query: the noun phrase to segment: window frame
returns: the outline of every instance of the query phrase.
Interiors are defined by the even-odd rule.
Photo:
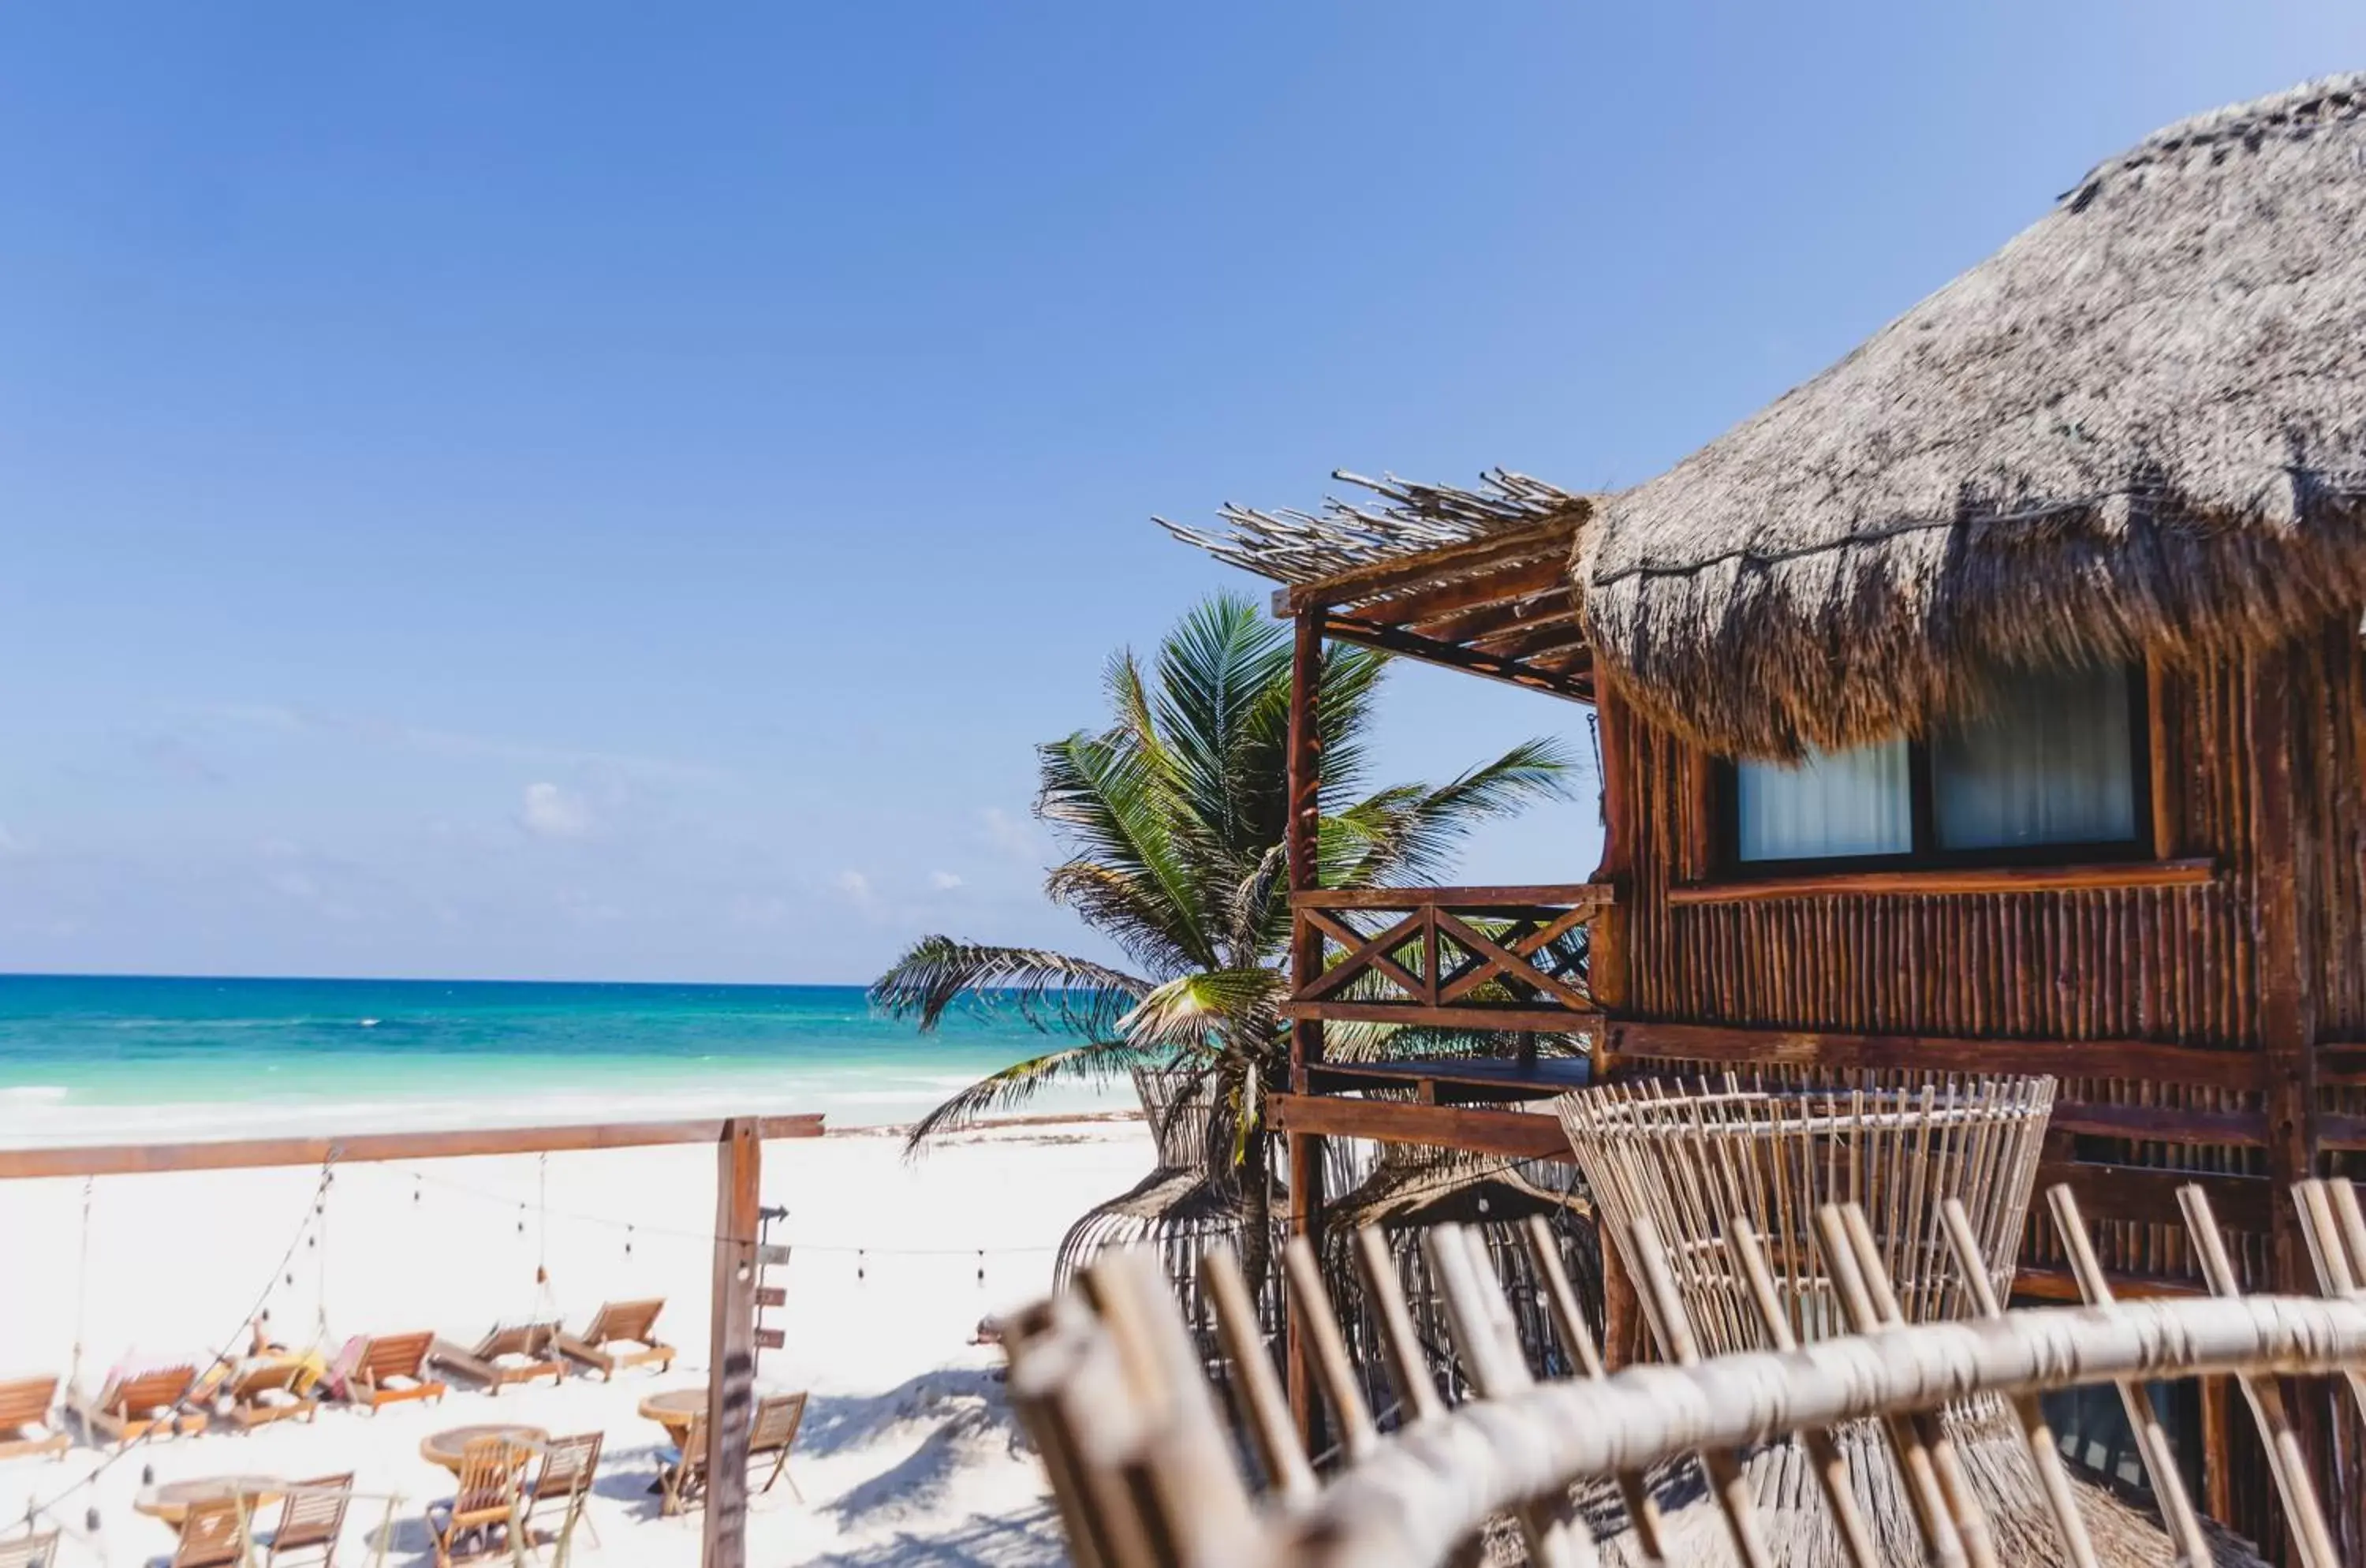
[[[1909,811],[1912,849],[1899,853],[1747,860],[1739,853],[1739,763],[1729,757],[1714,758],[1711,772],[1714,798],[1711,874],[1722,880],[1739,881],[1932,868],[2048,867],[2157,860],[2161,852],[2154,841],[2152,749],[2155,743],[2148,680],[2144,667],[2121,666],[2119,671],[2127,687],[2132,833],[2127,839],[1952,850],[1939,847],[1931,747],[1922,737],[1908,737]]]

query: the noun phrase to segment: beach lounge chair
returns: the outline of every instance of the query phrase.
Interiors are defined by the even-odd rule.
[[[182,1521],[178,1541],[170,1561],[171,1568],[244,1568],[252,1542],[251,1517],[254,1505],[251,1500],[232,1495],[208,1499],[190,1506]]]
[[[603,1303],[580,1337],[559,1332],[556,1341],[563,1356],[598,1371],[605,1381],[619,1368],[655,1364],[659,1371],[669,1370],[677,1354],[674,1348],[654,1339],[654,1325],[667,1302],[663,1297]]]
[[[70,1439],[64,1432],[54,1428],[50,1418],[59,1380],[52,1375],[0,1382],[0,1461],[36,1454],[61,1455],[70,1447]]]
[[[0,1568],[55,1568],[60,1532],[51,1530],[44,1532],[0,1540]]]
[[[335,1554],[352,1493],[354,1475],[351,1472],[295,1483],[287,1491],[278,1523],[269,1537],[263,1568],[276,1568],[283,1558],[317,1552],[321,1568],[333,1568]]]
[[[530,1543],[539,1544],[532,1533],[535,1517],[554,1512],[558,1516],[558,1530],[546,1539],[556,1540],[565,1533],[570,1520],[580,1524],[596,1544],[599,1539],[590,1518],[588,1508],[604,1434],[595,1431],[550,1438],[543,1446],[539,1469],[525,1488],[525,1521]]]
[[[757,1492],[768,1493],[775,1483],[787,1478],[791,1494],[802,1504],[802,1494],[786,1472],[787,1457],[802,1421],[807,1395],[802,1392],[760,1398],[752,1419],[749,1454],[749,1473],[769,1461],[772,1467]],[[703,1412],[693,1413],[681,1449],[660,1450],[661,1514],[680,1513],[704,1495],[707,1468],[706,1422]]]
[[[331,1370],[328,1381],[332,1390],[350,1402],[377,1409],[393,1402],[420,1399],[442,1399],[448,1387],[430,1375],[425,1363],[435,1337],[426,1331],[396,1335],[361,1337],[349,1342]]]
[[[70,1392],[66,1407],[83,1427],[86,1438],[95,1444],[121,1444],[138,1440],[154,1432],[192,1434],[203,1430],[208,1421],[203,1412],[182,1406],[197,1376],[194,1363],[181,1363],[171,1366],[110,1373],[96,1399]]]
[[[428,1357],[435,1366],[468,1377],[497,1394],[503,1387],[548,1375],[555,1382],[564,1379],[565,1362],[558,1348],[559,1324],[554,1319],[497,1325],[471,1348],[463,1348],[449,1341],[436,1338]]]
[[[231,1373],[221,1385],[214,1413],[242,1431],[286,1418],[299,1417],[310,1420],[317,1410],[317,1404],[297,1392],[308,1370],[300,1360],[287,1359],[248,1363]]]
[[[447,1568],[457,1557],[495,1551],[518,1517],[521,1504],[519,1449],[513,1441],[497,1436],[473,1439],[463,1450],[455,1497],[428,1506],[426,1516],[438,1568]]]

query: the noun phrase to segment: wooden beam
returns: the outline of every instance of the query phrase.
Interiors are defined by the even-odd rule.
[[[1511,635],[1521,635],[1543,627],[1574,628],[1581,626],[1581,615],[1575,604],[1573,592],[1565,584],[1521,598],[1490,604],[1406,626],[1406,629],[1436,640],[1454,643],[1477,643]],[[1360,617],[1377,620],[1383,617],[1358,611]]]
[[[1279,1006],[1282,1017],[1292,1020],[1328,1020],[1336,1021],[1552,1033],[1594,1032],[1604,1026],[1600,1012],[1574,1009],[1488,1005],[1454,1005],[1322,1000],[1310,1002],[1286,1001]]]
[[[745,1568],[748,1460],[754,1397],[756,1258],[760,1212],[761,1136],[753,1119],[735,1118],[726,1122],[717,1143],[716,1205],[711,1281],[710,1371],[706,1405],[707,1488],[702,1553],[702,1568]]]
[[[725,1122],[704,1120],[348,1134],[341,1137],[282,1138],[0,1149],[0,1179],[161,1173],[192,1170],[345,1164],[524,1153],[556,1152],[713,1143],[722,1135]],[[824,1132],[824,1116],[808,1114],[751,1118],[762,1139],[818,1138]]]
[[[2152,854],[2157,860],[2169,861],[2180,856],[2181,807],[2171,750],[2170,682],[2163,657],[2156,652],[2146,660],[2146,754],[2148,768],[2148,797]]]
[[[1335,615],[1324,621],[1327,636],[1519,685],[1575,701],[1591,701],[1591,688],[1585,676],[1534,667],[1450,644],[1436,642],[1393,627]]]
[[[1294,1094],[1271,1096],[1268,1109],[1290,1131],[1366,1138],[1524,1158],[1574,1160],[1557,1117],[1543,1114],[1454,1106],[1414,1104],[1350,1099],[1346,1097]]]
[[[1575,536],[1577,519],[1572,516],[1415,554],[1388,558],[1311,581],[1276,589],[1273,601],[1275,615],[1287,619],[1306,609],[1320,609],[1363,600],[1436,580],[1438,576],[1465,574],[1508,560],[1557,551],[1564,563]]]
[[[2216,863],[2206,858],[2167,862],[2143,861],[2058,866],[1929,867],[1898,871],[1823,873],[1690,883],[1671,887],[1666,898],[1671,906],[1687,906],[1820,897],[1981,894],[2189,886],[2207,885],[2217,875]]]
[[[2014,1298],[2046,1302],[2082,1303],[2086,1300],[2070,1270],[2066,1268],[2024,1266],[2017,1271],[2011,1292]],[[2201,1295],[2207,1292],[2201,1280],[2107,1272],[2106,1280],[2118,1299],[2128,1300]]]
[[[2050,1130],[2087,1135],[2113,1136],[2143,1141],[2263,1148],[2267,1139],[2267,1119],[2262,1112],[2189,1110],[2173,1107],[2075,1100],[2056,1100],[2049,1124]]]
[[[1516,601],[1572,587],[1566,553],[1555,552],[1528,559],[1507,561],[1481,574],[1428,583],[1386,598],[1358,603],[1344,610],[1335,606],[1324,613],[1331,618],[1351,617],[1362,622],[1403,628],[1462,611]]]
[[[2275,1213],[2289,1206],[2275,1200],[2282,1189],[2270,1179],[2081,1161],[2041,1161],[2036,1184],[2040,1192],[2059,1182],[2070,1185],[2081,1213],[2090,1223],[2116,1221],[2181,1227],[2185,1219],[2176,1193],[2184,1185],[2200,1185],[2206,1192],[2219,1223],[2238,1231],[2263,1233],[2270,1229]]]
[[[1298,615],[1294,627],[1287,765],[1286,873],[1292,896],[1318,889],[1322,758],[1320,702],[1324,620],[1312,608]],[[1323,1200],[1321,1136],[1288,1127],[1284,1150],[1290,1186],[1290,1229],[1321,1252]],[[1314,1383],[1313,1345],[1295,1305],[1286,1309],[1284,1344],[1287,1394],[1301,1438],[1310,1451],[1319,1418]],[[1294,993],[1313,987],[1323,977],[1324,932],[1313,919],[1293,919],[1290,980]],[[1303,1090],[1310,1065],[1320,1063],[1324,1054],[1323,1021],[1316,1015],[1290,1020],[1290,1089]]]
[[[2258,1053],[2116,1041],[2032,1041],[1750,1029],[1714,1025],[1615,1021],[1608,1025],[1611,1049],[1623,1055],[1755,1065],[1790,1065],[2051,1074],[2059,1077],[2127,1077],[2257,1092],[2262,1085],[2262,1062]]]
[[[1560,908],[1589,905],[1607,905],[1615,899],[1616,890],[1605,883],[1547,885],[1460,886],[1428,887],[1330,889],[1293,891],[1293,907],[1332,909],[1380,910],[1410,909],[1427,905],[1458,911],[1482,912],[1509,908]]]

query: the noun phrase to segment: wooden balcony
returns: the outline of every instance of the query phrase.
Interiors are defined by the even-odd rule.
[[[1301,891],[1291,897],[1301,952],[1313,958],[1283,1011],[1294,1020],[1547,1033],[1593,1032],[1601,1018],[1585,981],[1586,923],[1614,902],[1613,889],[1599,884]]]

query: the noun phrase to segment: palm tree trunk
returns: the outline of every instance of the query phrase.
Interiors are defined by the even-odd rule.
[[[1271,1200],[1271,1137],[1261,1120],[1245,1135],[1238,1176],[1242,1191],[1241,1263],[1253,1296],[1262,1297],[1273,1261],[1273,1220]]]

